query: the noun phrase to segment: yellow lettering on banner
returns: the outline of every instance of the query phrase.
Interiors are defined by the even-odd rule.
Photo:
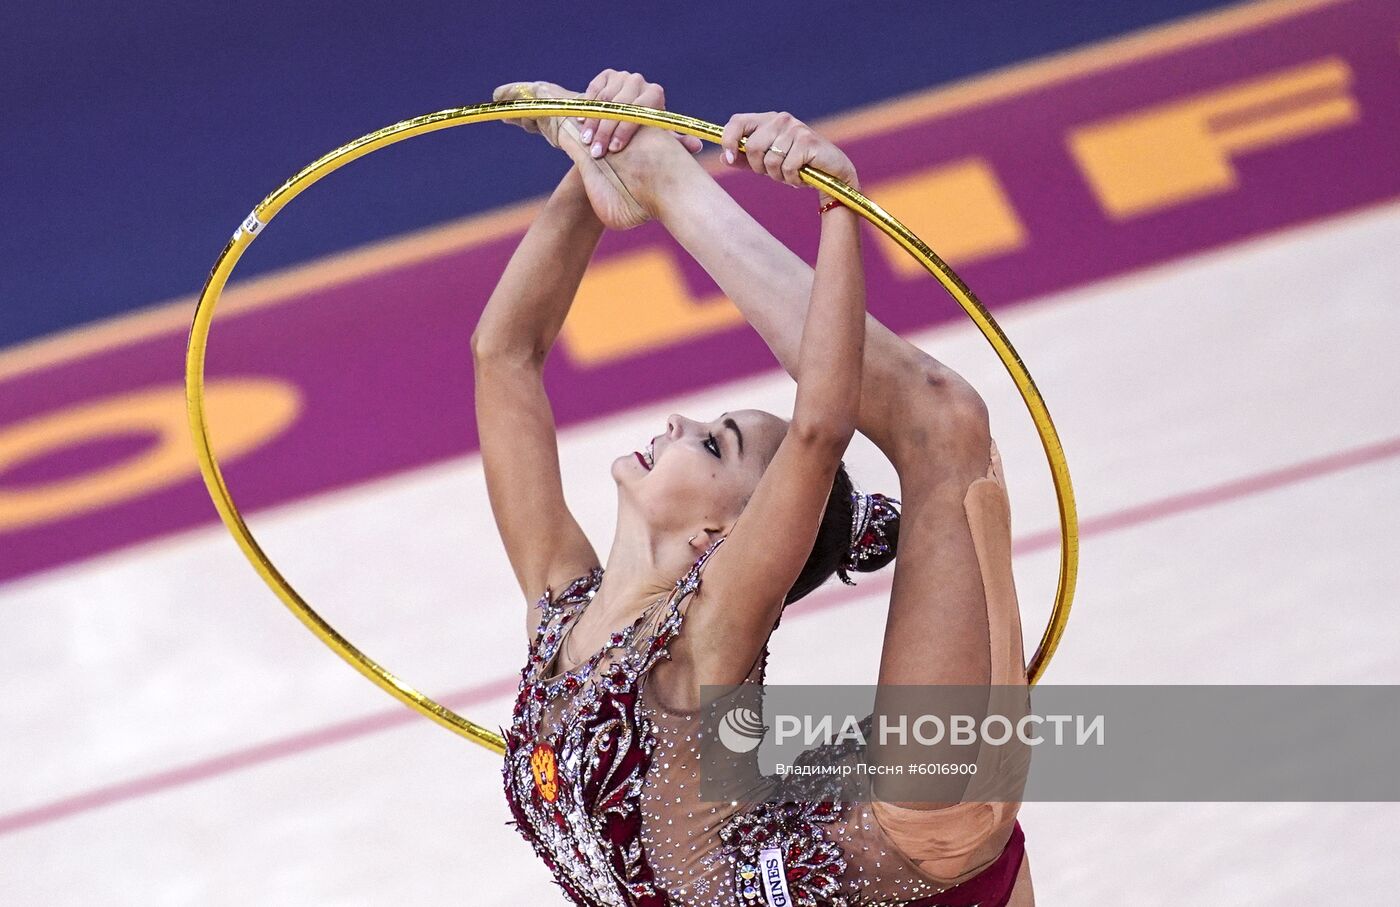
[[[591,266],[583,279],[571,311],[562,328],[561,338],[573,359],[583,365],[596,365],[638,354],[743,323],[743,318],[735,306],[720,294],[703,300],[692,295],[669,249],[654,248],[614,256]]]
[[[1108,215],[1122,220],[1203,196],[1232,190],[1238,184],[1232,156],[1356,122],[1359,108],[1348,92],[1352,70],[1340,58],[1326,58],[1310,64],[1273,73],[1219,90],[1076,129],[1069,135],[1068,144]]]
[[[940,257],[957,264],[1017,249],[1024,243],[1026,235],[1024,228],[992,167],[982,158],[970,158],[927,169],[908,177],[875,185],[870,194],[878,203],[897,217],[927,243]],[[906,277],[926,273],[922,265],[890,241],[879,244],[896,273]]]
[[[0,489],[0,532],[60,519],[130,499],[197,475],[198,469],[190,438],[184,386],[176,383],[92,401],[0,428],[0,474],[15,466],[65,448],[92,441],[136,434],[155,435],[151,448],[118,463],[83,474],[32,487]],[[300,396],[292,385],[284,381],[264,378],[212,379],[206,387],[206,400],[215,446],[224,462],[255,449],[287,429],[300,410]]]

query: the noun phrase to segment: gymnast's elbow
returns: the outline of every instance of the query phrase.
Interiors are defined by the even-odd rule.
[[[542,370],[548,351],[538,345],[502,337],[498,332],[478,328],[471,336],[470,346],[473,362],[479,374],[484,369],[506,366],[525,366]]]
[[[787,437],[804,448],[827,453],[838,459],[843,456],[857,427],[853,414],[849,419],[834,413],[825,413],[817,416],[806,416],[795,414],[788,428]]]

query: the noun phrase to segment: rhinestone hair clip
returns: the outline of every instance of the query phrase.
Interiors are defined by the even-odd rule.
[[[845,560],[836,572],[844,584],[852,586],[857,585],[847,574],[856,571],[863,562],[889,552],[890,546],[885,525],[891,520],[899,517],[899,501],[878,493],[868,495],[856,488],[852,493],[852,507],[853,511],[850,546]]]

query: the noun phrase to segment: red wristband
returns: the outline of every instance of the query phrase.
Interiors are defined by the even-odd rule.
[[[841,205],[840,199],[833,199],[819,207],[819,214],[824,214],[832,209]]]

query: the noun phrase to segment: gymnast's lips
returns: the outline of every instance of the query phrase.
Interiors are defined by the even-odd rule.
[[[642,453],[634,451],[634,455],[642,466],[649,472],[652,467],[647,462],[646,458]]]

